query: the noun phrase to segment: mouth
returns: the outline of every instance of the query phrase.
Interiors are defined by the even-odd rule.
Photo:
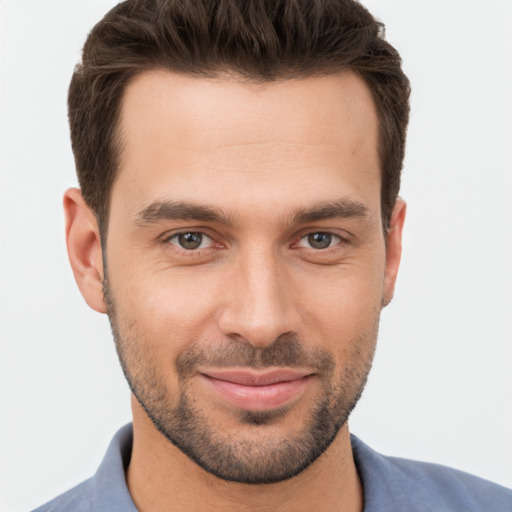
[[[243,369],[208,369],[200,371],[199,375],[212,390],[224,400],[238,408],[255,411],[271,410],[286,405],[300,397],[311,383],[314,378],[314,374],[306,371],[284,368],[277,368],[263,371]]]

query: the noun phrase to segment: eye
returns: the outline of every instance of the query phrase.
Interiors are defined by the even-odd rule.
[[[183,232],[172,235],[167,241],[171,244],[180,248],[188,251],[192,251],[209,247],[213,241],[211,238],[204,234],[199,232]]]
[[[318,250],[326,249],[331,247],[337,244],[341,241],[340,237],[331,233],[323,232],[314,232],[316,233],[311,233],[301,238],[298,244],[299,247],[303,247],[312,248]]]

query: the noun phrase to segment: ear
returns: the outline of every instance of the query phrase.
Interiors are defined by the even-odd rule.
[[[386,261],[384,281],[383,307],[388,305],[391,301],[393,297],[396,280],[401,259],[402,247],[402,232],[406,214],[406,202],[399,197],[395,204],[392,214],[388,233],[386,253]]]
[[[65,192],[63,201],[66,221],[66,239],[69,259],[76,282],[87,304],[93,309],[101,313],[107,313],[103,298],[103,263],[99,229],[95,215],[83,199],[81,191],[75,188],[71,188]]]

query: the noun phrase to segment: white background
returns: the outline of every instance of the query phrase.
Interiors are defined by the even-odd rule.
[[[394,302],[383,314],[379,349],[367,390],[351,421],[351,430],[374,448],[385,453],[443,463],[512,486],[512,104],[512,0],[368,0],[364,3],[387,24],[387,38],[400,50],[413,85],[412,114],[402,194],[409,203],[403,263]],[[27,511],[93,474],[114,431],[130,419],[129,393],[116,359],[107,319],[89,310],[75,287],[65,252],[61,198],[64,189],[76,183],[66,120],[66,89],[88,29],[116,2],[105,0],[1,0],[0,5],[0,335],[0,512]]]

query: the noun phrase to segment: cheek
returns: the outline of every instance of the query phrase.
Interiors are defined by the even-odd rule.
[[[383,269],[368,266],[359,268],[342,269],[338,272],[308,280],[310,284],[306,287],[304,282],[297,287],[302,291],[296,294],[296,303],[301,312],[301,316],[304,320],[304,339],[326,346],[339,361],[347,358],[360,348],[361,343],[366,344],[367,350],[373,350],[383,294]],[[310,282],[316,283],[313,287]]]
[[[128,272],[124,267],[117,277],[112,271],[111,285],[117,309],[124,329],[131,331],[138,341],[151,346],[151,350],[161,355],[166,354],[166,360],[170,355],[178,354],[191,344],[211,337],[211,319],[215,309],[215,299],[217,295],[214,291],[218,284],[200,275],[200,272],[182,271],[175,269],[164,269]]]

